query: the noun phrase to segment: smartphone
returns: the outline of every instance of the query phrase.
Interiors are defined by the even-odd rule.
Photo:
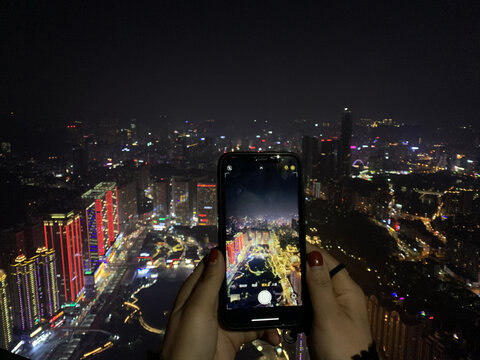
[[[247,153],[234,152],[224,154],[219,160],[218,165],[219,189],[218,193],[219,229],[219,247],[226,259],[225,278],[220,294],[219,309],[219,317],[224,327],[233,330],[240,330],[264,328],[290,328],[301,327],[304,321],[306,292],[305,273],[305,246],[303,205],[304,201],[301,162],[298,156],[292,153],[275,152]]]

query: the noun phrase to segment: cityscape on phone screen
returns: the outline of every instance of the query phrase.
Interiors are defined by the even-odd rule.
[[[285,156],[276,160],[262,161],[247,160],[239,158],[229,159],[224,171],[225,191],[227,283],[227,309],[248,309],[265,307],[298,306],[302,305],[301,292],[301,279],[299,241],[298,176],[296,158]]]

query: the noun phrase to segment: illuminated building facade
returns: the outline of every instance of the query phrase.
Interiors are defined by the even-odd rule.
[[[168,182],[162,178],[158,182],[154,183],[154,210],[157,215],[161,217],[166,217],[169,213],[169,206],[167,193],[168,187]]]
[[[88,252],[89,254],[87,268],[92,271],[96,270],[101,262],[105,261],[105,254],[115,241],[119,233],[118,208],[118,192],[115,182],[101,182],[92,189],[83,194],[82,197],[87,203],[85,211],[85,215],[87,231]]]
[[[239,233],[235,235],[234,241],[235,247],[234,247],[237,254],[241,252],[243,248],[243,233]]]
[[[97,268],[105,254],[105,231],[103,224],[102,199],[95,199],[85,208],[85,214],[88,255],[88,260],[85,267],[89,270],[93,270]],[[101,194],[96,195],[94,192],[90,191],[86,194],[93,196],[101,196]]]
[[[214,184],[199,183],[197,186],[197,207],[198,225],[206,225],[217,226],[217,210],[216,185]]]
[[[235,242],[233,241],[227,241],[226,243],[226,247],[228,263],[230,266],[235,263]]]
[[[14,325],[17,330],[22,331],[32,330],[40,321],[40,305],[38,284],[41,280],[37,278],[39,274],[37,267],[37,263],[34,258],[28,259],[22,254],[16,258],[14,263],[10,265],[9,278],[13,309]]]
[[[56,271],[60,280],[58,284],[59,288],[59,298],[61,304],[76,301],[83,291],[84,287],[84,266],[83,245],[82,220],[79,213],[73,211],[66,213],[50,214],[48,220],[44,221],[45,248],[55,250],[56,266]],[[52,258],[44,260],[48,262],[49,270],[52,263]]]
[[[138,218],[137,193],[136,187],[136,183],[132,181],[122,186],[118,186],[118,191],[117,189],[118,197],[118,216],[120,232],[126,233],[135,229],[135,225]]]
[[[108,242],[108,248],[114,243],[119,233],[118,208],[118,192],[117,187],[115,182],[102,182],[95,186],[95,190],[99,190],[104,192],[104,203],[102,204],[103,218],[103,222],[105,229],[106,227],[107,235],[106,241]]]
[[[190,210],[189,185],[188,181],[182,181],[174,177],[172,181],[172,209],[174,217],[177,225],[189,225],[192,214]]]
[[[13,325],[11,316],[10,305],[10,301],[8,289],[8,282],[6,272],[0,269],[0,348],[8,349],[13,339]]]
[[[38,267],[40,284],[39,283],[40,305],[41,317],[52,318],[60,308],[59,292],[57,284],[56,258],[54,249],[48,249],[43,247],[36,250],[37,254],[36,259]]]

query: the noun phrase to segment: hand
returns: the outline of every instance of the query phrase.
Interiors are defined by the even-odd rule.
[[[367,350],[372,341],[371,333],[367,315],[366,299],[362,290],[350,277],[344,268],[331,279],[328,272],[340,263],[326,252],[311,244],[307,244],[308,260],[306,279],[310,294],[313,310],[313,322],[308,341],[309,348],[313,359],[329,360],[334,359],[350,359],[363,350]]]
[[[233,359],[242,344],[258,339],[264,340],[273,345],[278,345],[281,339],[276,330],[270,330],[239,332],[227,331],[220,326],[217,320],[219,291],[225,275],[225,261],[220,251],[213,248],[206,261],[202,261],[184,283],[178,293],[170,317],[161,352],[164,360],[181,359],[196,359],[200,360],[215,359]]]

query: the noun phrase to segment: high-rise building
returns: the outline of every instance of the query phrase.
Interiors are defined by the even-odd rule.
[[[341,125],[341,135],[339,152],[338,173],[339,177],[347,176],[350,174],[351,162],[351,151],[352,125],[352,116],[350,108],[344,108]]]
[[[370,295],[367,299],[368,320],[371,326],[372,334],[382,358],[395,359],[417,359],[418,350],[425,327],[417,318],[402,311],[390,308],[393,306],[385,306],[380,303],[378,298],[374,295]]]
[[[308,180],[314,179],[316,174],[316,169],[318,165],[319,157],[319,145],[318,138],[309,136],[304,136],[302,139],[302,154],[304,169],[304,179],[305,183],[308,183]]]
[[[102,182],[95,186],[94,190],[101,190],[105,192],[104,217],[104,224],[107,230],[108,244],[109,248],[115,241],[119,233],[118,210],[118,197],[116,183],[112,182]]]
[[[320,143],[320,149],[319,160],[316,179],[324,179],[333,178],[335,175],[336,164],[338,163],[337,154],[338,156],[338,147],[339,141],[336,139],[322,139]]]
[[[135,229],[135,225],[138,218],[137,195],[137,190],[135,182],[131,181],[122,186],[118,186],[118,211],[119,231],[124,233],[132,231]]]
[[[316,181],[330,178],[334,178],[338,169],[339,159],[338,161],[339,142],[337,138],[317,139],[316,137],[304,136],[302,139],[302,154],[304,166],[304,174],[305,184],[310,185]]]
[[[14,325],[17,330],[22,331],[32,330],[40,321],[40,315],[39,292],[38,285],[39,281],[38,277],[37,264],[34,258],[28,259],[22,254],[16,258],[14,263],[10,265],[9,274],[10,291],[12,298]]]
[[[197,205],[196,210],[198,218],[198,225],[206,225],[217,226],[217,202],[216,185],[209,183],[197,183]]]
[[[82,220],[79,213],[73,211],[66,213],[50,214],[48,220],[44,221],[45,248],[54,250],[56,255],[56,271],[58,280],[60,303],[75,302],[82,293],[84,289],[84,264],[82,224]],[[50,267],[52,259],[46,259]]]
[[[161,179],[153,184],[153,190],[154,210],[157,215],[161,217],[166,217],[167,214],[169,214],[168,188],[168,182],[165,178],[161,178]]]
[[[0,270],[0,348],[6,349],[8,350],[13,339],[13,326],[11,314],[10,303],[10,299],[8,289],[8,284],[7,275],[4,270]]]
[[[192,216],[192,212],[190,209],[189,186],[189,182],[182,179],[178,179],[175,177],[173,177],[172,182],[172,217],[174,217],[177,225],[189,225]]]
[[[98,267],[101,261],[105,261],[105,255],[116,239],[119,233],[118,210],[118,192],[115,182],[102,182],[82,195],[82,199],[86,202],[85,211],[85,215],[87,231],[88,253],[88,270],[95,271]]]
[[[45,246],[37,249],[37,256],[38,270],[40,274],[39,278],[40,282],[39,287],[41,316],[44,317],[49,318],[53,317],[60,308],[59,292],[57,284],[56,258],[54,249],[47,249]]]
[[[235,242],[233,241],[227,241],[226,243],[227,261],[228,259],[227,266],[233,266],[233,264],[235,264],[236,255],[235,252]]]
[[[87,269],[93,271],[97,268],[104,257],[106,252],[105,245],[106,231],[103,225],[102,196],[104,192],[98,191],[90,190],[81,196],[91,201],[85,208],[86,235],[87,239],[88,260],[85,264]]]
[[[234,242],[235,252],[237,255],[243,250],[243,233],[237,233],[234,238]]]

